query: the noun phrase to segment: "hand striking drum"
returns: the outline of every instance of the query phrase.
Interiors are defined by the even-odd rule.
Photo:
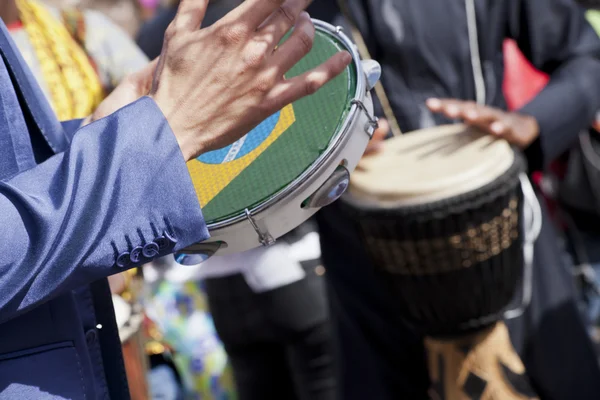
[[[380,77],[380,65],[371,60],[361,61],[352,43],[340,29],[318,20],[313,20],[316,30],[312,51],[290,70],[287,78],[299,75],[313,68],[341,50],[347,50],[354,60],[342,73],[313,95],[288,105],[268,118],[239,140],[228,147],[204,154],[187,163],[212,239],[190,247],[175,257],[179,263],[189,265],[197,264],[214,254],[222,255],[245,251],[263,245],[268,245],[306,220],[322,207],[338,199],[348,187],[349,174],[356,166],[377,126],[376,120],[372,115],[373,108],[370,92]]]

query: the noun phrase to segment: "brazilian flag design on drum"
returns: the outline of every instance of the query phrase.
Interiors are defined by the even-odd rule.
[[[188,168],[201,205],[206,222],[210,224],[238,215],[268,199],[287,186],[311,166],[328,147],[332,139],[341,128],[355,94],[356,78],[355,66],[351,64],[346,70],[316,93],[287,106],[262,122],[254,129],[232,145],[203,155],[188,163]],[[317,29],[312,50],[288,73],[287,78],[299,75],[317,66],[339,51],[347,48],[330,33]]]

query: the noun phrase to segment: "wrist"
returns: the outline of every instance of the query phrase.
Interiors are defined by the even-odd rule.
[[[174,121],[173,113],[168,110],[162,102],[162,101],[152,94],[145,96],[149,98],[154,102],[169,126],[171,132],[174,136],[178,144],[185,161],[185,163],[197,157],[205,151],[202,151],[203,146],[199,145],[199,138],[192,132],[179,126],[176,121]]]
[[[527,125],[529,133],[531,134],[527,136],[531,138],[531,139],[528,144],[529,145],[530,144],[539,137],[540,133],[540,126],[536,118],[532,116],[528,115],[525,115]]]

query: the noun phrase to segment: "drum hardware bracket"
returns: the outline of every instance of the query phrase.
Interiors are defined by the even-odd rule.
[[[245,208],[245,214],[247,219],[248,219],[259,238],[259,242],[264,246],[269,246],[275,243],[276,241],[268,231],[264,231],[260,229],[258,225],[252,216],[249,210]]]
[[[378,126],[378,118],[371,115],[364,104],[359,100],[355,99],[351,101],[351,105],[355,105],[365,113],[368,119],[368,121],[365,126],[364,129],[371,139]]]

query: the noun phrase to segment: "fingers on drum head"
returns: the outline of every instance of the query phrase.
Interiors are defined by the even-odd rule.
[[[272,14],[267,19],[258,29],[257,34],[260,40],[265,40],[269,42],[271,49],[275,48],[284,36],[298,21],[299,16],[308,5],[308,0],[287,0]]]
[[[312,48],[315,34],[315,28],[307,13],[302,13],[298,19],[297,23],[290,37],[280,46],[277,49],[273,55],[273,61],[278,68],[279,72],[283,75],[307,54],[309,53]]]
[[[303,97],[314,93],[336,76],[341,73],[346,66],[351,62],[352,58],[350,54],[344,51],[336,54],[331,57],[325,62],[317,67],[298,76],[282,82],[275,87],[271,92],[272,100],[281,108]]]
[[[240,24],[246,27],[251,32],[255,31],[275,12],[284,4],[284,0],[245,0],[242,4],[227,14],[221,21],[228,23]]]

